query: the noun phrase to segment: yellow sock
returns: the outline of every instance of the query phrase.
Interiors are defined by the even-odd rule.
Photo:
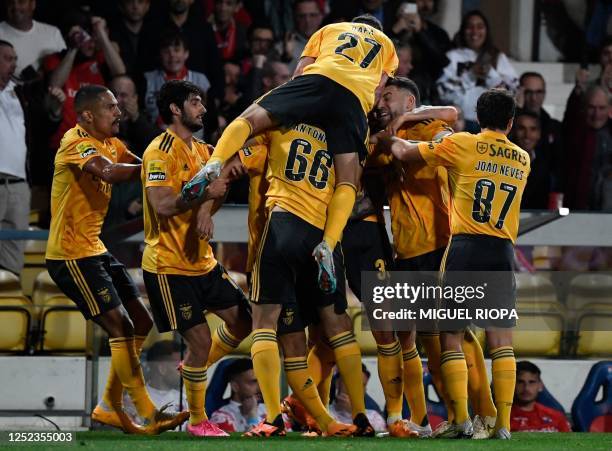
[[[322,402],[325,407],[329,404],[331,380],[332,380],[332,371],[335,364],[335,358],[333,350],[325,343],[317,342],[311,349],[308,356],[308,365],[309,371],[312,376],[313,380],[316,385]]]
[[[134,337],[109,338],[109,342],[111,353],[111,364],[123,386],[132,400],[139,415],[145,419],[149,419],[153,418],[157,410],[150,398],[145,386],[141,365],[134,344]]]
[[[467,368],[464,356],[461,352],[451,351],[444,351],[441,357],[441,371],[444,384],[448,391],[454,410],[454,423],[461,424],[469,418],[467,402],[468,397],[467,392]]]
[[[365,405],[364,390],[362,376],[362,371],[361,352],[354,335],[352,331],[348,331],[339,334],[329,339],[330,345],[334,352],[338,368],[343,381],[346,387],[352,406],[352,416],[354,419],[357,414],[361,413],[365,414]]]
[[[404,393],[411,412],[411,421],[416,424],[422,426],[428,423],[427,416],[427,412],[423,381],[423,372],[421,359],[415,345],[408,350],[403,352],[402,356],[403,360],[403,367]]]
[[[273,422],[277,416],[281,414],[280,405],[280,396],[279,383],[281,370],[279,352],[276,335],[276,331],[272,329],[255,329],[253,336],[253,343],[251,349],[251,353],[255,375],[258,381],[267,411],[267,418],[268,422]]]
[[[465,337],[462,346],[468,369],[468,389],[469,399],[473,409],[474,413],[484,417],[485,416],[496,417],[497,413],[492,397],[483,352],[479,342],[474,334],[470,330],[466,330]]]
[[[432,377],[433,382],[437,392],[444,403],[447,411],[447,420],[451,423],[454,419],[454,409],[450,397],[446,388],[443,383],[440,367],[441,349],[439,338],[439,334],[435,333],[419,332],[418,337],[425,350],[428,359],[427,364],[428,370]]]
[[[240,345],[241,341],[232,335],[227,329],[224,322],[213,332],[212,337],[212,342],[207,361],[207,367],[209,367],[226,355],[231,353],[234,349]]]
[[[235,154],[242,148],[252,132],[252,128],[248,120],[241,117],[238,117],[231,122],[226,128],[219,139],[210,160],[217,160],[223,163],[233,156]]]
[[[293,392],[308,411],[315,419],[322,431],[326,431],[330,423],[334,421],[324,406],[319,396],[315,383],[309,373],[306,357],[292,357],[284,359],[284,367],[286,374],[288,383]]]
[[[503,427],[510,431],[510,414],[514,395],[516,379],[516,362],[512,346],[504,346],[491,350],[493,384],[495,396],[495,405],[497,409],[497,416],[495,428],[497,430]]]
[[[103,396],[103,401],[106,406],[114,409],[115,410],[122,410],[123,386],[111,362],[107,382]],[[137,356],[140,357],[142,350],[142,345],[146,339],[146,336],[135,335],[134,338],[134,344]]]
[[[207,382],[207,371],[206,367],[192,367],[183,365],[182,370],[182,376],[185,388],[185,392],[190,414],[189,421],[191,425],[196,425],[208,419],[205,410],[205,397]]]
[[[393,343],[377,345],[377,362],[379,378],[382,386],[385,398],[389,424],[402,419],[403,386],[402,361],[401,347],[397,338]]]

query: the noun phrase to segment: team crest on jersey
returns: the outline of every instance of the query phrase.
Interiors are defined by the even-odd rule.
[[[179,309],[184,320],[189,321],[192,317],[192,306],[188,304],[180,305]]]
[[[185,163],[183,167],[183,171],[188,171],[189,169],[189,168],[188,164]]]
[[[108,303],[111,301],[112,297],[110,291],[108,287],[98,289],[97,293],[99,297],[103,302]]]
[[[489,145],[485,142],[478,142],[477,145],[477,151],[479,154],[483,154],[487,153]]]
[[[250,148],[248,147],[244,147],[242,150],[242,151],[246,158],[252,155],[252,152]]]
[[[286,309],[285,311],[285,315],[283,318],[283,323],[287,326],[291,325],[293,323],[294,319],[295,311],[292,309]]]
[[[76,146],[76,149],[82,159],[97,152],[97,149],[90,144],[88,143],[81,143]]]
[[[166,162],[161,160],[155,160],[150,162],[149,163],[147,168],[148,180],[151,181],[166,181]]]

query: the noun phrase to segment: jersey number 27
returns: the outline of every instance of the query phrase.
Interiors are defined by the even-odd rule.
[[[338,35],[338,40],[346,42],[335,49],[335,53],[347,58],[350,62],[355,62],[354,58],[344,53],[344,51],[355,47],[359,44],[360,37],[350,32],[346,32]],[[373,39],[369,38],[364,38],[364,41],[372,46],[361,62],[359,63],[360,67],[365,68],[369,66],[380,51],[382,47],[380,43]]]

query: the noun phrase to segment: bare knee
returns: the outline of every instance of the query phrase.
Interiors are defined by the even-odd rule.
[[[307,355],[306,338],[305,331],[300,331],[302,332],[298,332],[281,335],[279,339],[284,357],[304,357]]]
[[[153,321],[150,313],[140,298],[135,298],[124,304],[127,311],[134,325],[134,332],[136,335],[147,336],[153,326]]]
[[[440,339],[441,351],[444,352],[449,351],[462,352],[463,332],[440,332]]]
[[[398,334],[401,347],[405,350],[410,349],[415,346],[416,340],[416,330],[413,330],[409,331],[403,331],[399,333]]]
[[[94,322],[100,325],[108,334],[111,338],[130,337],[134,335],[134,326],[127,312],[124,307],[121,305],[94,318]]]
[[[258,329],[271,329],[276,330],[279,316],[280,316],[282,306],[278,304],[263,304],[261,305],[253,305],[252,318],[253,330]]]
[[[372,330],[372,334],[375,340],[378,345],[385,345],[389,344],[394,343],[396,339],[394,333],[390,331],[376,331]]]
[[[512,329],[491,329],[486,331],[487,342],[489,349],[496,349],[500,347],[508,346],[512,346]]]
[[[251,136],[255,135],[268,129],[275,125],[274,121],[268,112],[263,108],[257,104],[251,104],[240,116],[241,118],[247,120],[251,127]]]
[[[334,306],[328,306],[319,310],[319,314],[324,333],[327,339],[344,332],[351,331],[352,333],[352,323],[350,318],[346,312],[339,314],[335,313]]]

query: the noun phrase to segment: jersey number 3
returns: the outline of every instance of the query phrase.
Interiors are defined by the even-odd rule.
[[[329,170],[333,163],[331,155],[325,150],[320,150],[316,151],[312,160],[310,168],[308,168],[309,162],[307,155],[312,154],[312,146],[309,141],[302,139],[294,139],[291,144],[285,170],[285,175],[289,180],[297,182],[301,181],[305,178],[308,171],[308,181],[314,187],[321,190],[326,187],[329,177]]]
[[[355,47],[358,45],[360,37],[352,33],[346,32],[338,35],[338,40],[346,42],[335,49],[335,53],[347,58],[347,59],[352,62],[356,61],[350,56],[345,54],[344,51]],[[364,41],[372,46],[361,62],[358,64],[363,68],[367,68],[372,62],[383,46],[374,39],[368,38],[364,38]]]
[[[479,179],[475,186],[472,217],[476,222],[483,223],[488,223],[491,217],[492,204],[496,189],[496,185],[493,181],[486,179]],[[507,214],[513,201],[517,191],[517,187],[513,185],[505,183],[500,183],[500,190],[505,191],[507,195],[501,210],[498,221],[494,224],[497,229],[502,229]]]

